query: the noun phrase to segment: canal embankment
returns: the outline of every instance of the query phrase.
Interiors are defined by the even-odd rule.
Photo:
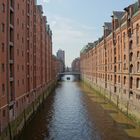
[[[123,102],[122,104],[118,97],[108,94],[105,90],[98,87],[93,86],[87,82],[83,81],[82,83],[84,86],[86,90],[85,92],[89,94],[86,95],[88,95],[91,101],[97,104],[99,104],[102,109],[106,111],[109,116],[118,124],[120,125],[122,130],[129,136],[133,139],[140,139],[140,126],[139,119],[134,116],[134,115],[130,113],[130,107],[127,103],[125,107]]]
[[[103,88],[99,85],[94,84],[91,82],[87,80],[83,79],[81,80],[94,91],[95,91],[105,98],[115,106],[122,112],[130,119],[133,121],[140,127],[140,108],[138,109],[139,108],[135,106],[133,102],[130,101],[132,100],[128,100],[121,98],[122,97],[116,94],[114,94],[106,89]]]
[[[57,81],[56,80],[52,82],[44,89],[43,89],[38,93],[39,95],[34,101],[27,106],[21,114],[12,121],[10,122],[8,126],[0,135],[0,140],[18,140],[19,138],[19,137],[24,129],[26,129],[27,125],[29,125],[29,124],[32,120],[36,114],[40,109],[44,103],[49,94],[52,93],[52,92],[55,88],[57,84]]]

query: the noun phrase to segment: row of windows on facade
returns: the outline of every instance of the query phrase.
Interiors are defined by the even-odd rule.
[[[136,64],[138,65],[136,65],[137,71],[134,72],[138,72],[139,74],[140,70],[140,63],[139,60]],[[129,71],[130,73],[134,73],[133,64],[130,65],[130,70]],[[105,66],[99,66],[98,65],[97,70],[105,70]],[[123,68],[123,70],[127,70],[127,65],[125,61]],[[108,70],[112,70],[112,64],[111,64],[107,66]],[[121,69],[121,64],[118,64],[118,71],[122,70]],[[84,68],[90,71],[89,67],[90,66],[92,66],[89,62],[89,66],[87,66],[87,68]],[[114,69],[114,71],[117,72],[117,67],[115,64]],[[96,68],[96,67],[95,66],[95,68]]]
[[[134,95],[134,94],[131,90],[129,93],[129,99],[133,99]],[[140,95],[136,93],[135,94],[135,98],[139,101],[140,101]],[[114,92],[117,92],[118,89],[118,92],[121,92],[121,89],[116,87],[114,87]],[[123,93],[126,94],[126,89],[125,90],[124,88]]]
[[[5,95],[5,89],[6,91],[5,87],[5,84],[1,84],[2,95]],[[20,85],[20,80],[17,80],[17,85],[19,88]],[[41,80],[41,77],[40,76],[36,76],[36,79]],[[33,78],[31,76],[30,81],[31,79],[31,84],[33,82]],[[24,85],[24,79],[22,79],[22,83],[21,84]]]
[[[1,72],[5,72],[5,64],[3,64],[5,63],[1,64]],[[17,65],[17,71],[19,71],[20,69],[20,65],[18,63]],[[41,70],[41,67],[37,66],[36,65],[36,70]],[[23,72],[24,70],[24,65],[21,65],[21,69]],[[31,65],[30,70],[32,71],[33,70]]]
[[[133,59],[133,53],[131,51],[129,60],[132,61]],[[139,59],[140,57],[140,52],[138,50],[137,52],[137,59]],[[100,63],[104,62],[104,59],[100,59],[98,60],[99,62]],[[115,64],[117,62],[117,58],[115,56],[114,61]],[[108,57],[108,63],[110,58],[111,62],[112,62],[112,57]],[[124,55],[124,61],[126,61],[126,55]],[[120,54],[119,57],[120,58]],[[121,59],[119,59],[119,60],[120,60]],[[89,65],[90,65],[90,64],[89,63]]]
[[[139,27],[138,30],[136,32],[136,43],[139,44]],[[129,46],[130,49],[132,49],[132,43],[133,45],[132,41],[130,41]],[[124,40],[124,50],[126,50],[126,44]],[[114,48],[114,54],[116,54],[116,48]],[[90,54],[89,53],[85,56],[89,57]],[[120,44],[118,47],[118,50],[120,50]],[[111,50],[111,54],[112,54],[112,48]],[[118,57],[119,59],[120,61],[120,56]],[[109,52],[108,50],[108,54],[110,54]],[[92,51],[92,55],[93,57],[93,53]],[[101,53],[101,51],[98,52]],[[139,26],[139,25],[138,24],[138,26]],[[118,55],[119,55],[119,54],[118,53]]]
[[[0,7],[2,13],[3,12],[4,14],[6,7],[4,3],[3,2]],[[32,14],[32,10],[30,10],[30,5],[29,7],[30,4],[28,2],[28,6],[27,4],[28,8],[27,9],[29,14],[29,11],[31,15]],[[13,7],[14,3],[14,0],[10,0],[10,5],[13,9],[14,5]],[[20,5],[21,4],[17,3],[17,9],[20,10]],[[22,10],[22,14],[24,15],[24,10]],[[32,3],[33,5],[32,1],[34,0],[31,0],[31,5]],[[24,3],[24,0],[23,1]]]
[[[140,78],[138,78],[140,77],[136,78],[136,88],[140,89]],[[97,78],[98,77],[104,79],[105,79],[105,75],[103,74],[98,74]],[[132,76],[130,79],[130,85],[131,83],[130,88],[132,88],[133,83],[132,78],[133,80]],[[108,75],[108,80],[109,80],[113,81],[112,76],[113,75]],[[126,79],[127,81],[126,76],[124,76],[123,83],[125,86],[126,84]],[[114,82],[117,83],[117,77],[115,74],[114,78]],[[122,82],[121,81],[121,77],[119,75],[118,77],[118,83]],[[93,76],[96,77],[96,73],[94,73]]]

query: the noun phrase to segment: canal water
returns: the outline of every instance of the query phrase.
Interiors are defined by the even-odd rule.
[[[133,124],[125,125],[125,123],[122,125],[113,119],[105,109],[101,106],[99,102],[94,101],[90,100],[96,96],[89,91],[91,90],[87,90],[87,87],[79,82],[75,81],[74,76],[64,76],[62,82],[60,82],[58,86],[52,94],[50,94],[45,102],[44,107],[40,110],[32,121],[28,125],[24,131],[20,140],[140,140],[140,137],[135,137],[129,136],[124,130],[124,126],[126,130],[127,129],[133,129],[136,127]],[[115,111],[111,113],[118,113],[115,109]],[[92,98],[91,95],[94,95]]]

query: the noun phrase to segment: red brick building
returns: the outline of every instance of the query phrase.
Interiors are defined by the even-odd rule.
[[[89,43],[87,46],[82,49],[80,58],[81,66],[81,71],[83,80],[90,84],[94,88],[99,91],[104,93],[108,98],[111,98],[114,103],[118,105],[118,101],[120,102],[119,106],[122,110],[127,111],[140,118],[140,60],[140,9],[140,5],[139,1],[125,8],[124,11],[114,11],[112,15],[112,22],[105,22],[104,24],[103,37],[102,37],[93,43]]]
[[[72,63],[71,65],[72,69],[72,71],[76,72],[80,72],[80,58],[75,58]]]
[[[8,127],[8,123],[10,123],[17,119],[30,105],[34,103],[39,96],[48,88],[55,79],[56,72],[53,71],[52,50],[52,32],[47,22],[47,18],[43,14],[43,10],[41,5],[36,5],[36,0],[21,0],[23,1],[15,0],[1,0],[0,3],[1,10],[0,13],[0,69],[0,133],[4,131]]]

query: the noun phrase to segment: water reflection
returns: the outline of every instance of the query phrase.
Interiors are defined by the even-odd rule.
[[[124,131],[120,130],[122,126],[117,125],[115,122],[99,104],[95,102],[91,103],[91,102],[88,97],[84,93],[89,91],[85,90],[85,88],[78,83],[72,81],[76,81],[75,80],[74,76],[67,75],[63,77],[63,80],[56,89],[55,92],[50,95],[47,99],[44,107],[37,115],[31,123],[26,129],[22,136],[21,140],[133,140],[133,137],[132,139],[127,136]],[[95,100],[99,98],[92,94],[88,94]],[[116,109],[111,111],[113,111],[117,113]],[[102,105],[106,107],[105,103]]]
[[[76,80],[75,79],[73,75],[68,75],[63,77],[64,82],[61,82],[57,89],[56,89],[54,94],[49,96],[47,100],[45,105],[45,109],[41,111],[35,119],[28,127],[23,135],[24,135],[24,139],[29,140],[44,140],[42,139],[49,140],[89,140],[93,139],[100,140],[100,138],[98,132],[97,134],[96,127],[92,125],[88,115],[86,103],[85,104],[83,93],[82,95],[79,87],[78,87],[76,82],[72,82]],[[66,79],[69,77],[71,79]]]

